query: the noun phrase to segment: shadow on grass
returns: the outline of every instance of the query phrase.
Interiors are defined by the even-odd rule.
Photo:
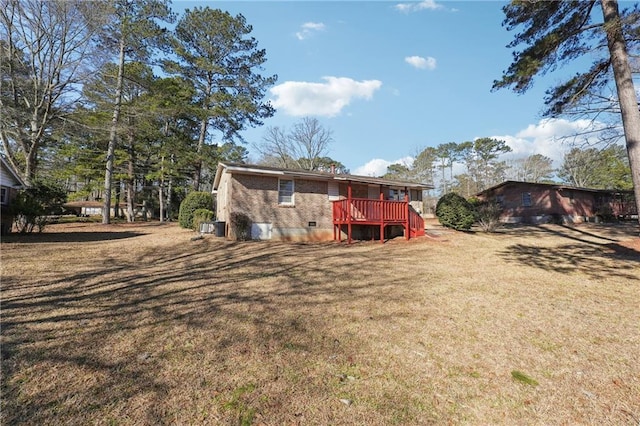
[[[521,236],[530,236],[536,238],[541,238],[545,235],[552,235],[566,239],[570,243],[551,246],[543,246],[535,244],[516,244],[510,245],[497,254],[508,261],[550,271],[565,273],[581,272],[595,279],[601,279],[609,277],[617,277],[630,280],[638,280],[637,272],[640,267],[640,252],[622,245],[616,241],[630,236],[627,229],[612,232],[615,238],[611,238],[612,233],[595,232],[589,229],[559,225],[543,225],[516,228],[509,230]]]
[[[3,275],[3,287],[9,291],[3,295],[2,310],[3,423],[47,424],[55,417],[66,423],[92,422],[92,413],[109,413],[114,406],[140,410],[129,401],[146,394],[146,418],[135,418],[151,425],[166,422],[170,417],[159,410],[169,391],[162,377],[171,359],[181,358],[190,369],[203,357],[214,357],[263,351],[267,355],[289,348],[314,348],[321,351],[325,345],[340,356],[340,349],[334,347],[335,336],[328,317],[304,315],[310,304],[331,306],[348,303],[365,303],[371,289],[380,285],[394,285],[395,276],[385,280],[344,280],[369,261],[367,253],[355,252],[346,246],[316,244],[222,243],[206,239],[201,242],[183,245],[173,250],[150,248],[134,257],[120,256],[114,261],[97,260],[94,269],[48,279],[27,282],[19,275]],[[74,373],[84,375],[88,383],[81,391],[67,389],[64,382],[74,382]],[[40,387],[29,371],[40,371],[53,376]],[[384,264],[368,266],[368,276],[385,277]],[[29,384],[32,393],[25,399],[25,384]],[[88,404],[93,408],[74,411]],[[127,345],[112,348],[124,340]]]
[[[585,223],[570,225],[548,224],[502,224],[497,233],[502,233],[511,236],[517,235],[526,236],[540,236],[557,235],[563,237],[574,239],[587,238],[594,238],[601,242],[608,241],[613,242],[638,237],[640,230],[636,222],[621,222],[617,223],[607,223],[603,224]]]
[[[2,237],[2,244],[20,243],[22,244],[29,243],[66,243],[97,242],[104,241],[124,239],[137,237],[145,234],[144,233],[129,231],[121,231],[119,232],[53,232],[26,234],[13,234]]]

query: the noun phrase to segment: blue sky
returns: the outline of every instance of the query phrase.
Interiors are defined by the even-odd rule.
[[[290,127],[304,116],[313,116],[333,132],[334,141],[328,155],[341,162],[355,174],[379,175],[384,173],[387,165],[413,156],[426,147],[448,142],[461,142],[481,137],[496,137],[504,140],[514,149],[511,158],[537,153],[551,157],[559,164],[568,147],[556,139],[586,125],[584,121],[541,120],[544,91],[563,75],[574,70],[568,69],[539,78],[533,88],[521,96],[506,90],[491,92],[492,83],[509,65],[513,54],[506,47],[514,35],[502,27],[504,1],[427,1],[419,2],[361,1],[288,1],[214,1],[198,2],[174,1],[172,7],[179,16],[186,7],[205,6],[225,10],[234,15],[241,13],[253,28],[252,34],[268,54],[264,74],[278,74],[278,81],[267,94],[278,112],[261,127],[243,132],[252,161],[260,157],[252,145],[260,143],[267,126]]]

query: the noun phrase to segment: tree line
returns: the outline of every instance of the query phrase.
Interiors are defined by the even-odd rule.
[[[82,199],[102,199],[105,211],[118,208],[122,199],[126,202],[126,216],[133,221],[135,204],[143,201],[159,208],[161,219],[170,216],[175,194],[184,194],[188,189],[199,190],[219,161],[243,161],[248,155],[240,132],[246,128],[262,125],[262,120],[274,115],[274,109],[263,99],[267,89],[276,82],[277,76],[264,74],[262,66],[266,60],[266,53],[250,35],[252,28],[242,16],[207,7],[188,8],[177,20],[168,0],[103,0],[88,2],[80,0],[4,0],[0,12],[0,45],[2,49],[0,97],[0,137],[4,156],[28,185],[43,179],[59,182]],[[109,215],[105,213],[103,221],[109,223]]]
[[[624,147],[618,144],[602,148],[591,147],[587,148],[574,147],[564,155],[562,163],[556,168],[552,159],[540,154],[533,154],[520,159],[504,160],[503,155],[513,151],[504,141],[493,138],[479,138],[474,141],[442,143],[435,147],[428,147],[419,152],[408,164],[393,164],[388,167],[384,177],[388,178],[427,183],[434,185],[438,195],[455,192],[468,198],[484,190],[507,180],[512,180],[537,183],[562,183],[583,188],[632,190],[633,186],[628,157]]]
[[[172,12],[169,0],[0,0],[0,139],[3,155],[28,184],[43,180],[62,182],[67,191],[75,191],[79,197],[103,200],[105,212],[125,201],[127,216],[132,220],[136,203],[146,202],[162,211],[161,218],[169,217],[177,199],[190,190],[202,190],[219,160],[244,161],[248,154],[241,134],[246,128],[259,126],[276,111],[263,96],[278,78],[264,73],[266,51],[260,47],[244,17],[208,7],[187,8],[179,18]],[[593,65],[546,90],[544,117],[597,118],[609,127],[597,130],[610,142],[623,139],[626,147],[626,161],[617,148],[579,150],[568,156],[556,176],[578,186],[627,185],[629,173],[637,202],[640,207],[640,113],[635,85],[640,29],[640,9],[637,3],[626,4],[621,11],[616,0],[577,2],[510,2],[503,7],[505,28],[515,34],[508,47],[514,54],[512,63],[491,88],[526,93],[537,77],[587,54]],[[471,142],[447,143],[420,152],[411,165],[393,165],[388,174],[439,182],[444,193],[456,188],[467,195],[509,176],[519,176],[523,180],[548,178],[548,158],[529,157],[520,164],[507,164],[499,159],[509,148],[504,142],[486,137]],[[310,118],[291,129],[268,128],[262,151],[264,162],[281,166],[321,169],[340,164],[312,143],[326,147],[333,137]],[[603,171],[616,162],[614,174]],[[108,223],[111,215],[105,214],[102,221]]]

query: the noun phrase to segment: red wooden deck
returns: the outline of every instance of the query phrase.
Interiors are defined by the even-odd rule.
[[[341,241],[341,232],[344,225],[347,229],[347,240],[350,244],[352,237],[352,225],[378,226],[380,230],[380,240],[384,243],[384,228],[389,225],[402,225],[405,230],[405,238],[409,239],[412,237],[425,236],[424,221],[420,215],[411,208],[408,199],[404,201],[394,201],[353,198],[333,201],[334,240]]]

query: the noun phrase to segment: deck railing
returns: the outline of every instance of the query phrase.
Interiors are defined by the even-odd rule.
[[[424,225],[424,221],[420,215],[412,208],[407,200],[403,201],[395,201],[368,199],[345,199],[332,202],[333,211],[334,233],[334,239],[340,234],[336,232],[335,226],[339,228],[343,225],[348,225],[348,240],[351,241],[351,225],[380,225],[381,242],[383,239],[382,235],[385,225],[404,225],[406,232],[406,238],[425,235]]]
[[[401,223],[407,220],[407,201],[394,201],[367,199],[344,199],[342,200],[333,201],[333,217],[334,223],[361,222],[377,223],[384,222],[392,222]]]
[[[415,232],[414,236],[425,236],[425,226],[424,219],[417,212],[412,209],[410,209],[409,221],[409,225],[411,232]]]

